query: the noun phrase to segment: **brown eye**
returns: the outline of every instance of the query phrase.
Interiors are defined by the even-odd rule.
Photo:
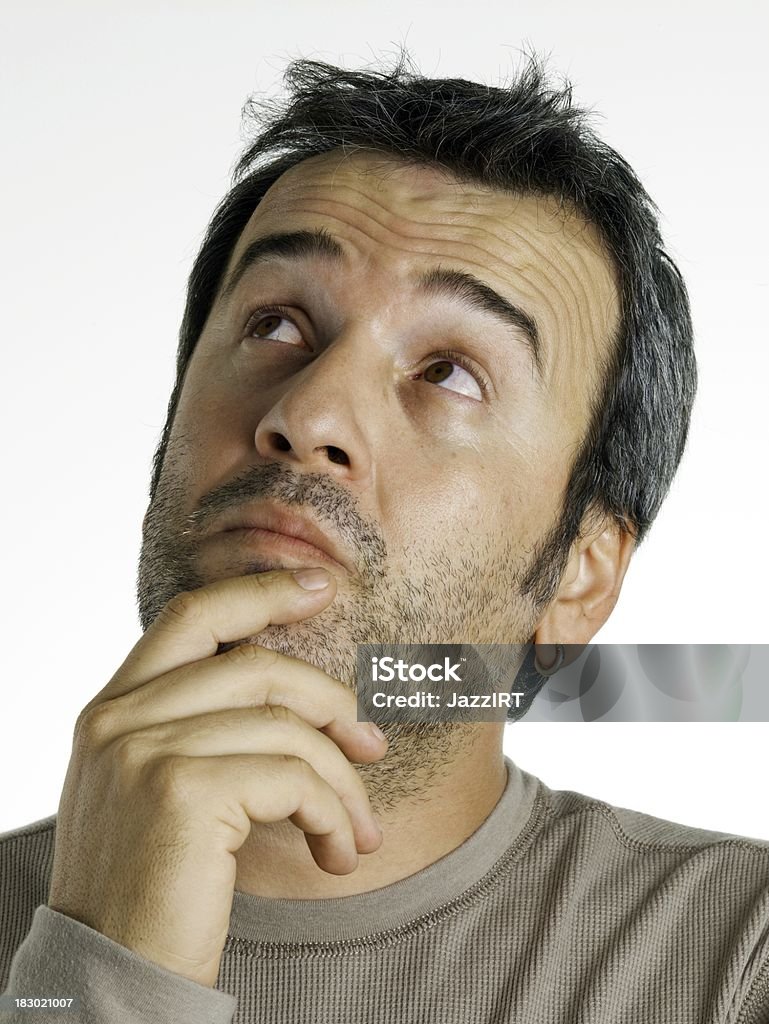
[[[447,360],[441,360],[430,365],[424,372],[424,379],[432,383],[439,383],[445,380],[450,376],[454,369],[454,364]]]
[[[283,318],[276,315],[273,314],[262,317],[254,328],[254,333],[261,337],[265,336],[278,328],[278,324]],[[263,335],[262,331],[266,332]]]
[[[483,401],[485,391],[473,372],[463,366],[460,358],[463,362],[465,357],[459,355],[455,357],[434,359],[419,376],[425,381],[432,384],[442,385],[444,390],[449,390],[478,401]]]
[[[301,332],[292,318],[281,308],[276,307],[270,308],[263,307],[254,311],[246,326],[246,335],[251,338],[282,342],[297,347],[307,347],[305,343]]]

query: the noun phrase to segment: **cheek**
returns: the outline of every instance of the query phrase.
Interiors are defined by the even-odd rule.
[[[197,494],[202,488],[207,490],[230,479],[238,466],[242,466],[244,446],[253,445],[253,432],[248,416],[248,406],[241,395],[233,393],[231,385],[224,380],[215,380],[201,372],[203,368],[201,363],[185,380],[172,428],[169,450],[173,449],[178,467],[182,467],[190,485]]]
[[[177,415],[179,430],[190,436],[199,438],[205,448],[213,447],[215,443],[227,446],[237,438],[242,443],[244,438],[250,442],[256,422],[254,404],[258,394],[254,382],[247,379],[236,362],[201,339],[189,366],[182,391]]]
[[[482,547],[488,551],[530,550],[545,534],[558,514],[567,477],[563,450],[551,443],[524,445],[520,439],[509,436],[477,450],[433,452],[423,457],[412,451],[406,468],[388,467],[387,480],[381,480],[379,499],[385,528],[392,539],[391,550],[399,550],[410,558],[429,558],[431,553],[446,553],[455,557]]]
[[[413,460],[407,472],[388,474],[389,480],[381,487],[380,504],[384,526],[392,541],[389,548],[406,552],[412,557],[428,557],[431,551],[457,552],[482,535],[496,537],[510,528],[512,507],[516,504],[511,491],[509,479],[505,480],[488,460],[451,453],[434,454],[417,466]],[[515,516],[519,517],[520,509],[515,507]]]

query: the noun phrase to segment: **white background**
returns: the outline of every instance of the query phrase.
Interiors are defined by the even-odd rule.
[[[0,90],[2,117],[0,284],[3,336],[2,662],[0,832],[56,812],[77,711],[108,681],[140,634],[134,581],[153,452],[165,417],[186,280],[202,234],[241,148],[240,109],[251,91],[279,92],[286,62],[301,55],[357,68],[391,55],[403,40],[425,75],[466,77],[495,85],[515,67],[522,46],[533,47],[573,81],[576,100],[597,110],[596,129],[630,161],[663,211],[663,231],[691,290],[701,382],[689,449],[666,506],[629,571],[619,606],[598,639],[608,642],[767,642],[765,579],[767,336],[765,62],[766,16],[753,0],[714,5],[653,0],[641,6],[589,0],[455,3],[403,0],[367,5],[331,3],[74,3],[7,5],[0,17]],[[700,827],[769,838],[765,767],[769,724],[522,725],[508,729],[506,752],[553,787],[571,789]]]

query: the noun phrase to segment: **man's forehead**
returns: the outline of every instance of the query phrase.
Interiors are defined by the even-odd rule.
[[[459,179],[445,168],[408,162],[390,154],[363,150],[346,153],[336,150],[301,161],[282,175],[267,192],[240,236],[230,261],[230,270],[251,240],[267,232],[324,224],[349,252],[361,251],[368,264],[405,276],[415,260],[423,264],[465,267],[511,297],[543,325],[544,349],[558,354],[551,371],[562,376],[568,363],[596,368],[614,335],[620,312],[615,269],[598,230],[575,210],[559,205],[553,197],[516,194]]]
[[[299,162],[280,176],[268,190],[252,216],[252,221],[262,220],[266,215],[293,212],[300,203],[330,196],[344,197],[343,201],[379,206],[384,217],[397,215],[405,221],[411,219],[427,228],[434,222],[436,226],[452,225],[461,230],[487,218],[504,229],[512,229],[524,222],[533,220],[543,235],[558,235],[558,245],[570,241],[590,249],[602,260],[611,264],[611,259],[597,228],[568,204],[559,204],[553,196],[522,194],[512,189],[508,191],[459,178],[446,168],[403,159],[391,154],[362,150],[346,153],[340,150],[333,150]],[[250,223],[244,231],[238,248],[247,244]]]
[[[491,198],[500,193],[476,183],[463,181],[446,168],[410,160],[383,152],[361,149],[348,152],[337,149],[302,160],[282,174],[268,191],[263,202],[269,198],[269,204],[299,197],[309,188],[327,187],[337,189],[347,186],[356,187],[385,203],[392,198],[417,208],[424,203],[434,203],[439,209],[443,205],[449,208],[455,207],[458,200],[472,204],[480,197],[486,195]]]

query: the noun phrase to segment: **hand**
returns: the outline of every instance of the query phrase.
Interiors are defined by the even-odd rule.
[[[228,928],[236,876],[236,852],[247,839],[252,824],[289,819],[302,830],[317,866],[335,875],[353,872],[360,854],[378,850],[382,839],[361,778],[350,762],[369,763],[383,756],[387,744],[356,718],[356,699],[352,690],[310,664],[248,643],[216,656],[218,645],[258,633],[269,625],[295,623],[320,612],[336,595],[336,582],[328,572],[324,589],[304,590],[292,572],[277,571],[219,581],[174,597],[142,636],[106,687],[83,709],[76,724],[72,752],[59,807],[49,905],[167,969],[206,986],[214,986]]]

